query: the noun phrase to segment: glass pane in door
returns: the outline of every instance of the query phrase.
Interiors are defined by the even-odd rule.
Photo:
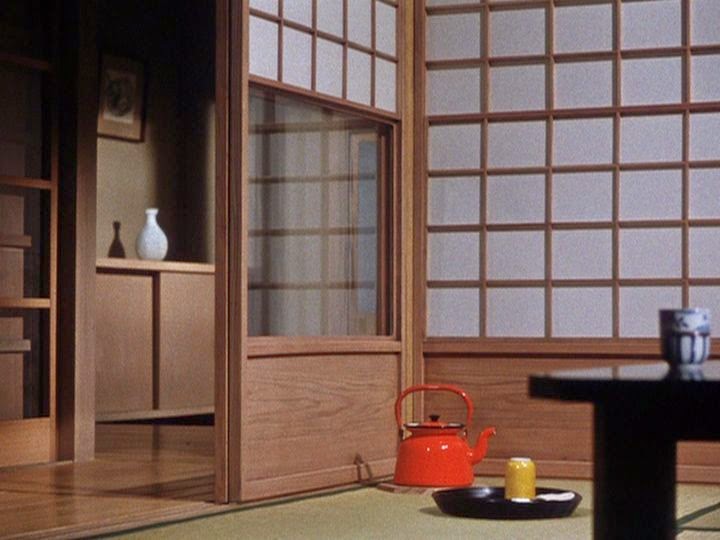
[[[387,167],[389,128],[376,122],[273,93],[253,90],[250,103],[250,256],[249,260],[250,292],[249,335],[337,335],[389,335],[390,242]]]

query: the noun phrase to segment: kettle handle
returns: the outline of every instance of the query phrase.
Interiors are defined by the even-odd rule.
[[[472,402],[466,392],[459,388],[452,385],[442,384],[421,384],[409,387],[402,392],[397,399],[395,405],[395,414],[398,427],[402,430],[403,425],[402,418],[402,409],[401,407],[403,399],[412,393],[420,391],[449,391],[457,394],[464,400],[467,410],[465,426],[469,426],[473,414],[474,408]]]

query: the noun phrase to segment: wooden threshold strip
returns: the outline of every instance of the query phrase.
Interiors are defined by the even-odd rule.
[[[505,356],[541,357],[606,358],[612,357],[627,358],[660,359],[660,345],[658,339],[628,338],[482,338],[429,338],[423,342],[423,353],[427,356]]]
[[[374,339],[366,337],[328,338],[320,337],[297,338],[293,337],[263,337],[249,337],[248,342],[248,357],[253,358],[287,356],[326,355],[349,354],[393,354],[400,353],[402,348],[401,343],[391,338],[378,337]]]

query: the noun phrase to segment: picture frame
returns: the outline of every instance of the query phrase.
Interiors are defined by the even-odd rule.
[[[131,59],[108,55],[103,55],[100,76],[100,89],[97,130],[98,135],[132,141],[142,141],[144,133],[144,104],[145,82],[144,67],[142,63]]]

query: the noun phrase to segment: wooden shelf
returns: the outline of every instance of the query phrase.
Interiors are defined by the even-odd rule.
[[[146,420],[168,418],[174,418],[186,416],[205,415],[214,414],[214,407],[210,406],[206,407],[200,407],[184,409],[162,410],[139,411],[100,413],[96,415],[96,422],[107,422],[133,420]]]
[[[32,247],[32,237],[28,235],[6,235],[0,234],[0,247],[13,248],[28,249]]]
[[[48,309],[52,306],[49,298],[16,298],[0,297],[0,309]]]
[[[0,338],[0,353],[23,353],[31,351],[31,341],[27,339],[6,339]]]
[[[52,68],[50,62],[44,60],[21,55],[4,52],[0,52],[0,64],[9,64],[37,71],[46,72],[51,72]]]
[[[135,259],[109,258],[101,258],[96,260],[96,267],[98,271],[115,272],[137,272],[141,273],[164,272],[209,274],[214,274],[215,268],[213,264],[185,262],[161,261],[150,261]]]
[[[0,185],[10,186],[29,189],[34,189],[49,190],[53,189],[53,182],[47,179],[4,175],[0,174]]]

